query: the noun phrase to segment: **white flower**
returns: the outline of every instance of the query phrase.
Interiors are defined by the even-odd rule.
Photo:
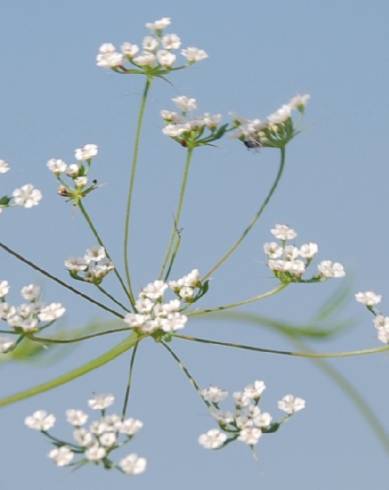
[[[245,395],[244,392],[234,392],[233,395],[234,401],[237,408],[242,408],[247,407],[251,404],[252,400],[252,398],[248,396]]]
[[[199,435],[198,441],[200,445],[207,449],[216,449],[221,447],[227,439],[226,434],[222,432],[218,429],[211,429],[206,433]]]
[[[295,260],[291,261],[287,261],[285,264],[286,264],[286,271],[296,276],[301,276],[305,271],[305,263],[301,260]]]
[[[343,265],[337,262],[333,262],[329,260],[323,260],[318,266],[318,270],[320,274],[323,278],[340,278],[345,276],[345,273]]]
[[[102,459],[106,456],[106,450],[98,445],[94,445],[90,447],[85,451],[85,457],[90,461],[98,461]]]
[[[162,37],[162,45],[165,49],[170,50],[175,49],[179,49],[181,45],[181,41],[179,37],[175,34],[171,33],[173,34],[167,34]]]
[[[134,63],[140,66],[148,66],[153,67],[156,63],[156,57],[153,53],[149,52],[145,52],[133,58]]]
[[[180,136],[184,133],[190,129],[190,127],[186,124],[167,124],[162,130],[163,134],[170,137],[175,138]]]
[[[55,158],[51,159],[47,162],[47,166],[50,171],[56,175],[58,175],[66,171],[67,167],[67,165],[63,160],[59,159],[53,159]]]
[[[59,319],[65,312],[66,310],[61,303],[52,303],[42,308],[39,313],[38,316],[41,321],[48,321],[48,322]]]
[[[3,354],[7,353],[16,345],[14,341],[9,337],[0,336],[0,353]]]
[[[56,419],[53,414],[49,414],[44,410],[37,410],[32,415],[25,418],[25,424],[28,428],[40,431],[47,431],[51,429],[55,424]]]
[[[2,174],[6,173],[10,170],[10,166],[9,165],[6,161],[2,160],[0,160],[0,174]]]
[[[167,122],[176,123],[174,124],[181,122],[182,120],[182,116],[175,112],[166,110],[161,110],[160,114],[163,120]]]
[[[216,128],[219,123],[220,123],[222,116],[221,114],[216,114],[212,115],[208,113],[205,113],[202,118],[202,122],[207,128],[211,129]]]
[[[119,431],[122,434],[129,435],[127,436],[132,436],[140,430],[143,426],[143,422],[139,420],[131,418],[125,420],[120,424]]]
[[[49,453],[48,456],[60,467],[68,465],[73,459],[74,458],[74,454],[72,450],[68,447],[66,446],[60,446],[62,447],[52,449]]]
[[[72,409],[68,409],[66,412],[66,416],[68,423],[69,423],[74,426],[78,427],[83,425],[87,422],[88,418],[88,415],[81,410]]]
[[[389,329],[385,328],[380,328],[379,330],[378,328],[378,333],[377,338],[382,342],[385,344],[389,344]]]
[[[170,68],[174,63],[176,59],[176,56],[172,53],[166,50],[159,50],[157,53],[157,59],[159,63],[162,67],[166,67]]]
[[[179,291],[179,296],[184,300],[189,300],[193,298],[195,293],[194,289],[191,287],[183,286]]]
[[[389,330],[389,317],[387,316],[382,315],[378,315],[374,317],[373,322],[374,325],[376,329],[384,328]]]
[[[251,446],[257,444],[262,434],[262,432],[260,428],[254,427],[244,427],[240,432],[238,439],[240,441]]]
[[[189,64],[192,64],[196,62],[201,61],[207,58],[208,58],[208,54],[203,50],[195,47],[189,47],[182,50],[181,53],[187,60]]]
[[[286,121],[291,115],[291,107],[288,105],[283,105],[283,106],[273,113],[269,115],[267,119],[268,119],[269,123],[274,124],[280,124]]]
[[[95,439],[94,435],[87,431],[86,429],[82,428],[77,428],[73,433],[74,440],[75,440],[77,444],[83,447],[87,447],[95,444]]]
[[[257,380],[253,382],[255,383],[249,385],[244,388],[243,392],[243,396],[253,400],[258,400],[266,388],[266,386],[264,382],[260,380]]]
[[[171,99],[182,112],[189,112],[195,110],[197,107],[197,102],[195,98],[191,98],[186,96],[178,96],[174,98]]]
[[[174,290],[179,289],[183,287],[189,287],[193,288],[197,287],[201,285],[200,277],[200,273],[198,269],[193,269],[191,272],[179,279],[175,281],[170,281],[169,283],[169,287]]]
[[[94,144],[86,144],[81,148],[77,148],[75,151],[75,156],[76,160],[80,161],[89,160],[96,156],[98,153],[98,146]]]
[[[141,295],[146,297],[152,300],[157,300],[161,298],[168,287],[168,285],[164,282],[160,280],[157,280],[145,286],[147,287],[142,289]]]
[[[91,423],[89,429],[91,433],[98,435],[100,435],[109,430],[109,426],[107,424],[104,420],[105,419],[99,419],[101,420],[96,420]]]
[[[105,447],[112,447],[117,442],[117,438],[115,433],[113,432],[104,432],[99,438],[100,444]]]
[[[366,306],[374,306],[380,303],[382,298],[382,295],[376,294],[375,292],[371,291],[367,291],[365,292],[359,292],[355,294],[355,297],[356,301]]]
[[[147,463],[146,459],[141,457],[134,453],[132,453],[120,460],[119,465],[122,471],[128,475],[137,475],[142,473],[146,470]]]
[[[85,261],[89,264],[92,261],[98,262],[106,258],[106,252],[104,247],[100,246],[96,246],[90,248],[86,250],[86,253],[84,257]]]
[[[151,36],[147,36],[143,39],[142,46],[145,51],[149,51],[153,52],[154,51],[158,48],[159,44],[159,42],[155,37]]]
[[[107,408],[113,404],[115,400],[115,399],[114,395],[110,394],[96,394],[93,399],[88,400],[88,404],[91,409],[96,410],[103,410]]]
[[[5,297],[8,293],[10,289],[10,287],[8,281],[4,280],[2,281],[0,281],[0,298],[1,298]]]
[[[39,297],[41,292],[41,288],[38,285],[31,284],[24,286],[21,290],[21,294],[24,299],[28,301],[35,301],[40,298]]]
[[[171,332],[184,328],[186,324],[188,319],[187,316],[183,315],[178,312],[174,312],[176,313],[170,313],[166,318],[162,318],[160,322],[161,323],[161,327],[163,331],[168,333]]]
[[[290,261],[294,261],[300,254],[299,249],[296,247],[292,245],[288,245],[283,249],[284,259]]]
[[[258,409],[258,413],[254,414],[251,414],[252,420],[255,426],[259,427],[260,428],[268,428],[271,424],[272,420],[272,416],[269,413],[265,412],[261,413],[257,406],[252,408]]]
[[[164,29],[170,25],[172,20],[168,17],[164,17],[160,19],[153,22],[149,22],[145,24],[145,27],[153,31],[160,31]]]
[[[280,224],[276,224],[274,228],[270,230],[274,237],[282,241],[291,240],[297,237],[297,234],[295,230],[291,228],[286,225]]]
[[[70,258],[64,261],[65,266],[68,270],[76,272],[83,271],[87,269],[88,265],[85,259],[83,258]]]
[[[74,179],[74,182],[77,188],[81,188],[86,186],[88,182],[88,177],[86,176],[79,176]]]
[[[132,58],[139,52],[139,48],[137,45],[127,42],[126,42],[122,44],[121,49],[123,54],[127,56],[131,59]]]
[[[104,68],[113,68],[122,64],[123,62],[123,55],[117,51],[114,45],[110,43],[105,43],[100,46],[99,51],[96,57],[97,66]]]
[[[66,172],[67,175],[73,178],[78,176],[78,175],[80,171],[80,167],[79,165],[74,163],[75,164],[72,164],[68,165]]]
[[[12,200],[12,204],[18,206],[22,206],[26,208],[30,208],[37,205],[42,198],[42,194],[40,190],[34,188],[32,184],[26,184],[21,187],[14,190],[12,194],[13,198]]]
[[[304,110],[304,109],[306,105],[310,99],[310,94],[306,94],[302,95],[298,94],[292,98],[288,103],[289,107],[293,110],[294,109],[296,109],[300,111]]]
[[[305,408],[306,401],[303,399],[295,396],[291,394],[287,394],[279,401],[278,402],[278,408],[283,411],[289,415],[291,415]]]
[[[217,404],[221,402],[228,396],[228,392],[216,386],[210,386],[207,388],[205,388],[201,390],[201,395],[204,399],[205,400],[211,403],[215,403]]]
[[[303,244],[300,248],[299,252],[301,257],[308,259],[312,259],[318,252],[318,246],[317,244],[313,242],[308,242],[310,243]]]

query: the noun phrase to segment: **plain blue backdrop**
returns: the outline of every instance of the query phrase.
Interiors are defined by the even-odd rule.
[[[76,210],[56,195],[56,184],[46,167],[47,159],[55,157],[71,161],[74,148],[89,142],[98,144],[101,150],[92,172],[104,185],[86,203],[114,256],[121,260],[122,223],[136,114],[142,87],[141,78],[121,76],[95,67],[95,55],[101,43],[139,42],[145,34],[144,23],[165,16],[173,17],[172,29],[188,44],[207,50],[210,59],[170,77],[175,86],[156,81],[147,110],[135,199],[135,215],[131,253],[136,289],[156,278],[174,212],[184,155],[182,148],[162,135],[159,110],[173,107],[170,98],[183,93],[198,98],[200,110],[263,117],[300,92],[312,95],[300,136],[290,144],[285,178],[259,225],[230,262],[213,277],[211,290],[204,304],[212,305],[237,300],[269,289],[275,283],[265,265],[262,248],[274,223],[288,223],[298,230],[301,241],[318,241],[322,257],[341,261],[353,277],[353,288],[388,293],[388,178],[387,143],[389,99],[388,34],[389,3],[382,1],[320,0],[212,2],[161,2],[5,0],[0,4],[0,40],[2,48],[0,157],[10,162],[13,170],[2,178],[3,194],[28,181],[36,184],[45,194],[40,206],[32,210],[8,210],[1,216],[2,239],[65,279],[63,260],[96,243]],[[246,486],[276,490],[284,487],[305,490],[387,488],[388,456],[350,400],[309,361],[176,343],[176,347],[202,385],[215,383],[233,391],[258,378],[267,381],[264,407],[274,413],[277,399],[289,391],[305,397],[308,407],[277,434],[260,440],[258,463],[244,446],[237,443],[220,452],[207,452],[197,445],[197,436],[213,425],[196,394],[166,353],[150,342],[140,348],[129,412],[146,424],[130,448],[150,459],[147,473],[132,479],[91,467],[74,473],[54,466],[47,458],[48,446],[42,438],[24,427],[23,418],[41,406],[59,415],[71,406],[83,408],[93,391],[113,391],[120,400],[125,386],[129,354],[77,381],[1,411],[0,487],[5,490],[18,490],[32,485],[35,490],[79,488],[115,489],[163,487],[187,489]],[[174,275],[179,276],[196,267],[205,272],[238,235],[266,193],[277,168],[277,151],[250,152],[227,137],[219,147],[196,151],[183,221],[184,241]],[[115,343],[114,337],[88,342],[59,356],[56,363],[4,364],[0,367],[2,396],[45,380],[91,359]],[[33,281],[42,285],[47,301],[62,301],[68,309],[62,324],[70,330],[102,316],[99,311],[1,252],[1,278],[10,280],[14,302],[21,286]],[[388,428],[387,355],[331,361],[359,389]],[[293,287],[277,297],[250,307],[250,311],[297,322],[307,322],[339,282]],[[288,343],[273,332],[232,322],[208,321],[192,322],[187,332],[277,348],[288,347]],[[341,350],[378,345],[369,315],[352,302],[342,316],[355,318],[355,327],[336,340],[312,346],[322,350]],[[106,284],[116,287],[113,277]]]

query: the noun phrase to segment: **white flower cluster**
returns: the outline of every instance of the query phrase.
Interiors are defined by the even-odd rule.
[[[271,147],[278,147],[283,146],[295,135],[295,131],[293,127],[292,116],[293,111],[296,110],[303,114],[306,105],[310,98],[308,94],[303,95],[296,95],[290,101],[268,116],[264,122],[259,119],[247,119],[238,117],[234,119],[237,129],[235,137],[242,141],[248,148]]]
[[[138,332],[149,335],[157,332],[166,333],[172,333],[180,329],[184,328],[188,318],[180,312],[181,308],[181,302],[177,299],[164,302],[164,297],[165,291],[169,288],[168,284],[160,280],[156,280],[145,287],[140,293],[138,299],[135,304],[136,313],[129,313],[125,316],[124,321]]]
[[[201,116],[189,119],[188,114],[197,108],[197,103],[196,99],[182,95],[174,98],[172,100],[180,111],[179,113],[167,110],[161,110],[161,116],[166,124],[162,131],[165,135],[170,137],[184,146],[188,146],[191,143],[197,143],[197,146],[207,144],[220,138],[226,130],[226,126],[219,126],[221,119],[221,114],[213,114],[205,113]],[[209,131],[204,135],[205,130]]]
[[[38,205],[42,198],[42,194],[40,190],[36,189],[32,184],[26,184],[18,188],[17,188],[12,192],[12,196],[4,196],[0,197],[0,213],[4,210],[2,209],[12,206],[20,206],[26,208],[30,208]],[[0,160],[0,174],[6,174],[10,169],[9,163],[4,160]]]
[[[131,441],[133,437],[143,426],[142,421],[132,418],[125,419],[115,414],[106,415],[106,409],[114,403],[114,396],[110,394],[98,394],[88,401],[89,407],[94,410],[98,410],[102,413],[100,418],[91,422],[88,428],[84,427],[90,417],[80,409],[67,409],[66,414],[67,422],[72,426],[74,442],[66,442],[48,433],[55,426],[56,418],[53,414],[49,414],[44,410],[39,410],[25,418],[25,423],[28,428],[42,432],[56,446],[47,454],[59,467],[71,465],[75,466],[81,463],[90,462],[108,469],[116,469],[128,475],[135,475],[143,473],[146,468],[146,459],[132,453],[123,458],[117,463],[113,462],[110,458],[111,453]],[[77,463],[73,460],[78,456],[82,457]]]
[[[190,303],[194,301],[198,295],[198,289],[202,287],[202,285],[200,277],[200,273],[198,269],[193,269],[190,273],[177,280],[169,281],[169,286],[175,293],[179,298],[186,302]]]
[[[297,237],[296,231],[286,225],[278,224],[271,230],[272,235],[281,242],[269,242],[264,244],[264,251],[268,260],[267,265],[282,282],[313,282],[322,281],[331,278],[340,278],[345,276],[345,272],[342,264],[328,260],[324,260],[318,264],[318,273],[309,279],[303,279],[303,275],[313,259],[318,252],[318,245],[313,242],[306,243],[297,247],[289,242]]]
[[[114,266],[111,260],[107,258],[105,248],[101,246],[95,246],[88,249],[83,257],[74,257],[67,259],[64,263],[70,274],[75,279],[96,284],[100,284],[106,275],[114,269]]]
[[[88,172],[93,159],[98,153],[98,147],[94,144],[87,144],[82,147],[76,149],[74,153],[77,163],[68,164],[61,159],[51,158],[47,163],[47,167],[54,175],[60,183],[58,193],[65,197],[71,197],[76,192],[86,195],[97,186],[95,180],[88,188]],[[67,185],[64,176],[69,177],[74,185],[74,189]]]
[[[66,311],[64,306],[60,303],[55,302],[46,305],[40,302],[40,287],[31,283],[21,289],[21,295],[26,302],[17,306],[12,306],[5,300],[10,288],[8,282],[4,280],[0,282],[0,318],[7,323],[12,330],[21,333],[30,333],[35,332],[60,318]],[[10,341],[4,338],[0,342],[0,353],[8,352],[14,345],[13,341],[10,346]]]
[[[99,51],[96,58],[97,66],[109,69],[113,69],[120,73],[134,73],[133,69],[140,69],[148,73],[152,70],[156,74],[166,73],[173,69],[178,69],[183,67],[182,65],[174,68],[177,57],[174,51],[178,50],[181,46],[181,41],[178,35],[173,33],[165,33],[164,31],[171,23],[170,18],[165,17],[154,22],[146,24],[146,28],[150,30],[150,34],[143,38],[141,49],[137,44],[127,42],[123,43],[120,53],[112,43],[105,43],[100,46]],[[204,50],[194,47],[188,47],[180,51],[182,55],[186,60],[188,66],[209,57]],[[126,61],[130,63],[129,68],[125,67]]]
[[[381,342],[385,344],[389,344],[389,316],[386,316],[377,311],[376,311],[375,307],[380,303],[382,299],[382,295],[376,293],[372,291],[367,291],[363,292],[359,292],[355,294],[356,301],[367,307],[374,315],[373,324],[377,331],[377,337]]]
[[[218,449],[223,447],[235,440],[240,441],[252,447],[256,445],[263,434],[275,432],[286,419],[295,413],[301,410],[305,407],[305,401],[290,394],[284,396],[278,403],[278,408],[287,414],[286,416],[278,422],[273,422],[272,416],[268,412],[264,412],[258,407],[262,394],[266,387],[264,382],[260,380],[256,380],[253,384],[247,386],[240,392],[233,393],[234,405],[234,411],[222,411],[218,405],[227,398],[228,392],[216,386],[211,386],[200,391],[201,395],[211,408],[211,413],[218,422],[219,428],[214,428],[199,436],[199,444],[208,449]]]

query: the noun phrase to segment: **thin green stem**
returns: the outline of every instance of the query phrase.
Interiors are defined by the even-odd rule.
[[[0,247],[14,257],[21,261],[50,279],[76,294],[86,300],[94,304],[102,309],[111,313],[115,316],[119,318],[123,318],[122,314],[116,311],[85,294],[47,271],[43,269],[36,264],[29,260],[12,249],[0,241]]]
[[[277,174],[268,194],[255,215],[249,224],[238,239],[227,251],[216,263],[205,275],[202,279],[204,281],[208,279],[212,275],[223,265],[238,248],[249,233],[255,225],[260,217],[267,206],[277,188],[282,176],[284,170],[285,164],[285,147],[280,147],[280,162]]]
[[[15,335],[19,335],[19,333],[14,331],[4,330],[0,330],[0,334],[6,334]]]
[[[235,308],[241,306],[256,302],[261,300],[272,296],[280,292],[289,285],[285,283],[281,283],[275,288],[271,290],[241,301],[220,306],[216,307],[208,308],[200,310],[195,310],[186,312],[186,315],[190,317],[201,316],[211,313],[215,313],[226,310]]]
[[[52,338],[38,337],[34,335],[29,335],[28,337],[30,340],[42,343],[55,344],[62,344],[77,343],[81,341],[90,340],[98,337],[107,335],[115,333],[128,332],[134,329],[131,327],[124,327],[120,328],[112,329],[83,336],[68,339]]]
[[[133,153],[131,167],[128,196],[126,209],[124,229],[124,241],[123,248],[125,272],[128,286],[128,290],[131,298],[131,303],[134,307],[135,303],[134,295],[132,289],[129,262],[128,251],[130,224],[131,216],[132,202],[138,159],[142,128],[148,93],[153,79],[147,77],[142,97],[138,116]]]
[[[26,399],[56,388],[90,372],[110,362],[122,354],[135,346],[139,341],[139,337],[134,334],[121,342],[106,352],[83,365],[51,380],[28,389],[19,392],[1,399],[0,400],[0,408]]]
[[[170,354],[178,364],[180,368],[193,386],[203,402],[204,402],[207,407],[208,408],[212,408],[212,405],[206,400],[205,400],[201,394],[201,389],[199,385],[183,362],[174,351],[170,348],[168,344],[162,341],[160,342],[163,346]]]
[[[127,312],[130,312],[130,310],[124,305],[119,301],[104,288],[100,285],[96,285],[96,286],[100,292],[106,296],[117,305]]]
[[[389,352],[389,345],[374,348],[362,349],[352,351],[332,352],[323,353],[305,352],[291,351],[272,349],[257,347],[244,344],[233,343],[195,337],[177,334],[174,334],[174,337],[179,339],[202,343],[222,346],[252,351],[257,352],[284,355],[296,357],[316,359],[333,358],[342,358],[366,355],[385,352]]]
[[[88,225],[100,246],[101,246],[105,249],[107,257],[111,260],[114,265],[114,272],[116,276],[120,283],[123,290],[131,303],[131,296],[128,291],[123,279],[117,269],[109,253],[107,248],[104,243],[95,226],[90,216],[82,202],[82,200],[78,201],[78,206]],[[115,302],[121,306],[116,300]]]
[[[124,419],[126,415],[128,404],[130,392],[132,384],[133,371],[134,367],[135,360],[139,344],[139,341],[134,347],[132,351],[131,356],[129,371],[128,380],[125,393],[123,406],[122,411],[122,419]]]
[[[189,174],[194,148],[191,147],[187,149],[186,159],[182,178],[180,187],[179,198],[177,207],[175,215],[168,246],[161,269],[159,277],[161,278],[167,279],[167,273],[165,274],[166,267],[167,267],[169,263],[168,271],[169,274],[174,260],[177,254],[178,250],[175,246],[177,242],[177,235],[179,232],[180,220],[183,208],[185,195],[186,192]],[[172,256],[173,250],[174,252],[173,260],[170,260]]]

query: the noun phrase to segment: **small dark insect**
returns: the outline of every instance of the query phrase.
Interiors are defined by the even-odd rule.
[[[260,141],[256,139],[252,138],[245,140],[243,140],[244,145],[249,149],[257,149],[262,147],[262,145]]]

